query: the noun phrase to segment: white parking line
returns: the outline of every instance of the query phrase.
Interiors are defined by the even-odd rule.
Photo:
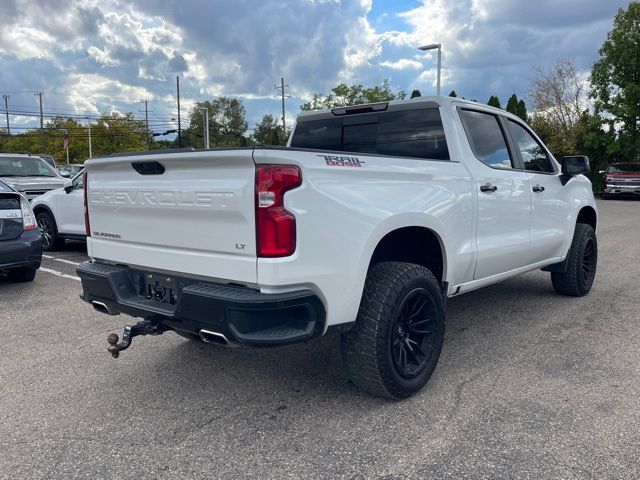
[[[69,260],[59,258],[53,257],[55,256],[47,255],[43,254],[42,257],[48,259],[54,260],[59,262],[66,263],[72,265],[80,265],[80,262],[76,262]]]
[[[80,265],[80,262],[76,262],[64,259],[55,258],[51,258],[56,261],[65,263],[73,265]]]
[[[61,272],[54,270],[42,267],[40,267],[39,271],[43,271],[57,276],[66,278],[78,281],[80,281],[80,278],[76,276],[65,274]]]

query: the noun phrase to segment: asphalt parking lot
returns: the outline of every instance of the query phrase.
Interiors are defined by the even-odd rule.
[[[637,479],[640,472],[640,201],[600,201],[598,276],[591,294],[584,298],[566,298],[555,295],[547,273],[537,271],[448,301],[447,333],[441,361],[430,383],[419,395],[402,402],[385,401],[362,394],[347,381],[341,362],[338,337],[329,337],[307,344],[271,350],[225,349],[189,341],[170,333],[157,337],[139,337],[116,361],[106,352],[108,332],[121,332],[129,317],[101,315],[79,300],[80,285],[73,264],[87,259],[83,244],[75,243],[45,259],[34,284],[16,285],[0,277],[0,324],[4,349],[0,362],[0,478],[121,478],[350,478],[494,478]]]

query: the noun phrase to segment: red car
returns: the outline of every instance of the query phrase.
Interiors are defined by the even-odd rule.
[[[599,172],[604,174],[603,181],[603,188],[602,199],[608,199],[616,196],[627,195],[636,195],[640,196],[640,163],[617,163],[610,164],[606,170]]]

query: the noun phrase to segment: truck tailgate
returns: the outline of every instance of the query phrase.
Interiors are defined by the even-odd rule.
[[[90,257],[163,271],[248,283],[257,283],[254,196],[255,168],[251,149],[172,154],[129,156],[93,160],[87,163],[89,215],[91,234],[88,244]]]

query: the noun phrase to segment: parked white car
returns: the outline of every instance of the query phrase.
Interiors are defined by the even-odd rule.
[[[597,265],[596,210],[587,157],[565,157],[562,167],[522,119],[496,108],[449,97],[425,97],[415,99],[300,114],[288,147],[115,155],[86,162],[86,223],[90,261],[77,268],[83,287],[83,299],[105,314],[125,313],[144,320],[125,328],[122,341],[113,333],[107,338],[111,354],[117,357],[136,335],[173,331],[187,337],[228,346],[274,346],[309,340],[335,330],[341,333],[344,364],[353,382],[370,393],[400,399],[419,391],[431,376],[443,347],[445,299],[536,269],[547,269],[557,293],[579,297],[590,292]]]
[[[84,220],[83,193],[83,182],[84,178],[82,172],[71,179],[67,180],[62,188],[51,190],[34,199],[31,204],[37,220],[43,239],[43,248],[46,252],[62,248],[66,239],[84,240],[86,238]]]

